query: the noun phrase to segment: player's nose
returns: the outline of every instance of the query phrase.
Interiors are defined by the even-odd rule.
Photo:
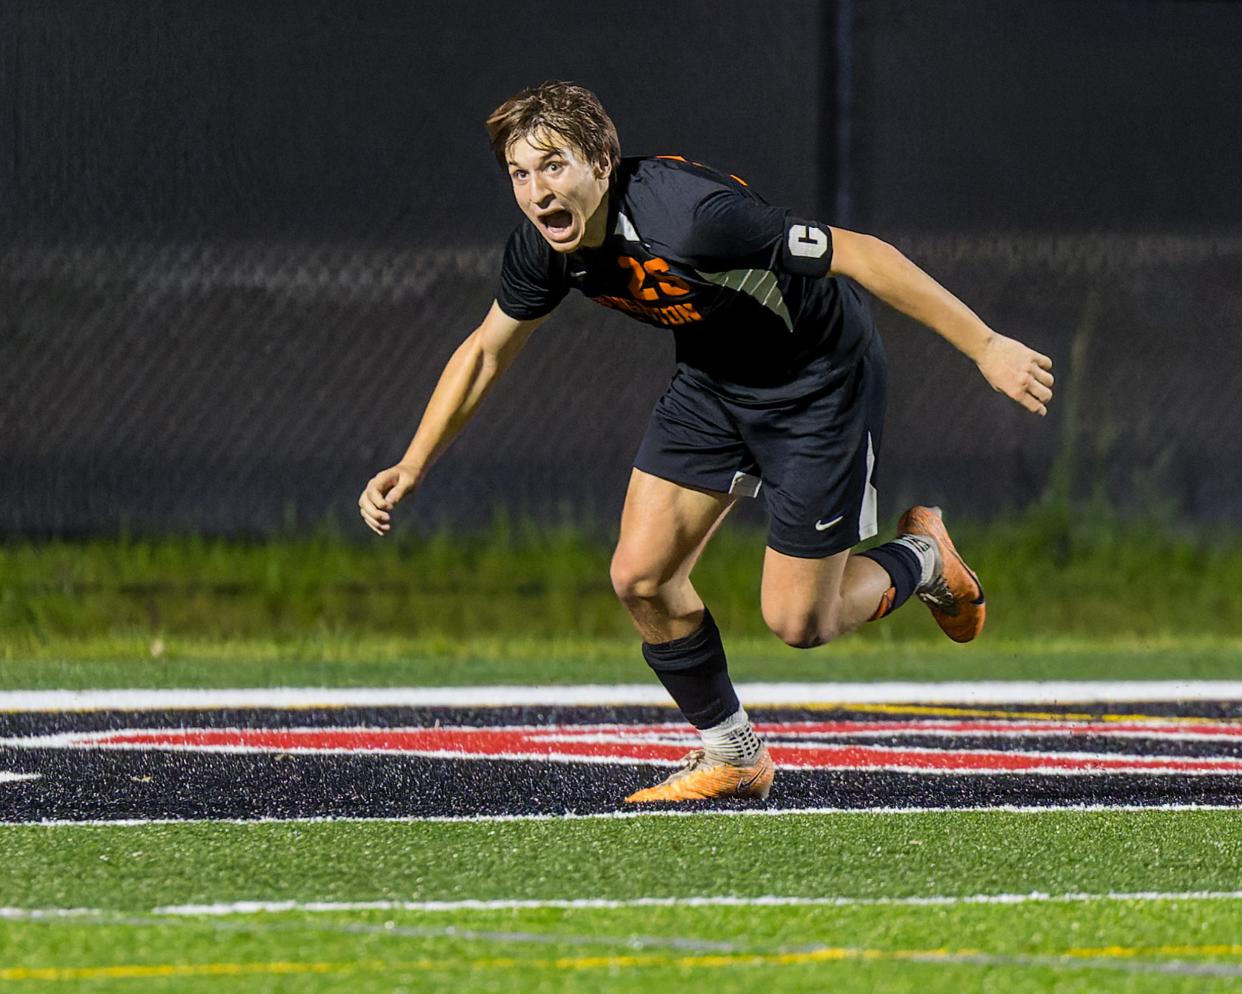
[[[545,206],[552,196],[553,192],[548,186],[543,178],[536,172],[532,174],[529,185],[529,193],[531,201],[539,206]]]

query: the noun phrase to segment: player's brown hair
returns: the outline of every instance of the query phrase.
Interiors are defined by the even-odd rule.
[[[614,175],[620,160],[620,144],[616,128],[597,97],[585,87],[567,81],[547,81],[537,86],[525,89],[499,106],[485,121],[494,155],[502,167],[507,167],[507,151],[513,142],[527,137],[535,147],[543,147],[553,134],[566,140],[592,164],[598,166],[609,165]]]

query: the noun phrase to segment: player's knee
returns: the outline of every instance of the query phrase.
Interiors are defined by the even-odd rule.
[[[808,624],[781,628],[775,631],[778,637],[790,647],[801,649],[810,649],[820,647],[830,642],[832,636],[813,624]]]
[[[652,600],[658,597],[664,581],[657,570],[644,563],[629,559],[619,551],[613,558],[610,570],[610,576],[614,592],[623,603],[632,603]]]
[[[765,620],[770,630],[790,647],[808,649],[824,645],[835,639],[840,633],[838,627],[830,617],[815,611],[794,611],[770,615],[765,614]]]

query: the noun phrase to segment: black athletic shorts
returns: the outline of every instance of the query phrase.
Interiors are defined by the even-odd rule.
[[[886,359],[878,334],[874,334],[862,355],[817,393],[764,406],[746,405],[721,397],[680,366],[655,406],[635,460],[637,469],[687,487],[748,497],[763,495],[769,515],[768,545],[778,552],[801,558],[822,558],[848,549],[877,533],[875,473],[880,453],[887,387]]]

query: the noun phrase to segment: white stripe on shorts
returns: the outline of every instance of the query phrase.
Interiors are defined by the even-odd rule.
[[[757,496],[760,490],[762,482],[760,477],[738,470],[735,475],[727,493],[742,498],[753,498]]]
[[[858,526],[859,541],[867,539],[876,535],[878,530],[877,519],[878,491],[872,481],[875,459],[871,432],[867,433],[867,446],[865,490],[859,513]]]

